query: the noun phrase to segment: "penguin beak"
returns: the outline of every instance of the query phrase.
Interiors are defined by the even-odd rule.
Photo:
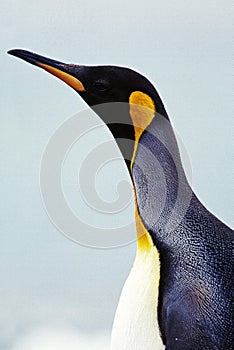
[[[82,83],[76,76],[79,71],[80,66],[76,65],[67,64],[45,57],[31,52],[19,49],[9,50],[8,54],[15,56],[24,60],[32,64],[42,68],[63,81],[78,92],[85,91],[84,85]]]

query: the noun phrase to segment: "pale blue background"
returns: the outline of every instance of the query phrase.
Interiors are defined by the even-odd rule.
[[[128,66],[145,74],[157,87],[170,115],[172,122],[187,148],[193,168],[193,188],[208,208],[227,224],[231,225],[233,208],[231,199],[232,153],[231,64],[231,1],[220,2],[215,0],[197,1],[124,1],[112,2],[104,0],[94,2],[73,0],[61,1],[1,1],[1,53],[0,57],[1,77],[1,168],[0,305],[0,350],[77,349],[104,349],[111,327],[113,317],[120,291],[134,259],[135,245],[109,250],[96,250],[80,246],[62,236],[50,222],[43,207],[40,194],[39,179],[40,160],[45,146],[56,128],[67,118],[86,106],[72,90],[51,76],[21,61],[5,54],[7,50],[13,48],[25,48],[64,61],[90,65],[107,64]],[[70,339],[74,339],[70,345],[62,345]]]

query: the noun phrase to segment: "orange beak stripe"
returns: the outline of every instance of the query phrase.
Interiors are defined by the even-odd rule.
[[[80,80],[79,80],[73,76],[59,69],[52,67],[52,66],[37,62],[36,64],[40,67],[44,69],[53,75],[57,77],[63,81],[71,87],[78,91],[85,91],[85,89],[83,85]]]

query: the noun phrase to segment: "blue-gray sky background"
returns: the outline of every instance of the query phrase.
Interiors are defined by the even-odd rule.
[[[1,52],[0,56],[1,72],[1,190],[0,283],[0,350],[36,350],[42,348],[39,342],[43,342],[43,349],[68,349],[62,342],[72,341],[69,349],[105,349],[115,310],[121,289],[134,259],[135,244],[112,250],[99,250],[83,247],[65,238],[51,223],[45,212],[40,195],[39,178],[40,163],[43,151],[51,135],[64,120],[86,107],[83,101],[67,86],[52,76],[6,54],[10,48],[25,48],[62,61],[91,65],[106,64],[128,66],[146,75],[156,86],[166,106],[174,126],[186,146],[193,169],[193,189],[208,208],[227,224],[231,225],[233,208],[231,188],[232,172],[232,137],[233,133],[231,99],[231,1],[148,1],[119,0],[116,4],[103,0],[94,2],[73,0],[61,1],[12,1],[1,1]],[[110,201],[113,187],[110,170],[104,175]],[[114,168],[116,181],[119,175],[128,177],[122,165]],[[103,127],[103,135],[108,135]]]

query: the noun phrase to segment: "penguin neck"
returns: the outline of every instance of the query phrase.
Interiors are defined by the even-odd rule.
[[[181,162],[179,150],[173,130],[169,121],[157,113],[152,122],[143,133],[139,141],[135,156],[134,163],[132,167],[132,175],[134,186],[138,213],[146,232],[157,232],[158,236],[156,241],[160,241],[160,236],[165,244],[166,240],[172,227],[178,224],[184,217],[189,206],[193,193],[186,178]],[[154,242],[154,237],[151,236]]]

